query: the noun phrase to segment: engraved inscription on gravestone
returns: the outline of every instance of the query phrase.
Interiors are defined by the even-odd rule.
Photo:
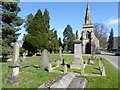
[[[74,57],[77,58],[82,58],[82,53],[81,48],[82,44],[75,44],[74,51]]]

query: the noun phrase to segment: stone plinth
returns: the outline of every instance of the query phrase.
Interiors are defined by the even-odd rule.
[[[21,79],[19,75],[19,66],[9,66],[9,71],[5,81],[7,81],[7,83],[14,84],[18,84],[21,80]]]
[[[71,65],[70,64],[70,68],[75,69],[81,69],[81,65],[83,64],[82,53],[82,42],[79,40],[75,40],[74,43],[74,59]]]

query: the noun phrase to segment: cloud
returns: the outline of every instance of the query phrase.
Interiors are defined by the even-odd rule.
[[[64,28],[63,28],[58,31],[62,32],[64,31]]]
[[[107,25],[116,24],[120,23],[120,18],[115,19],[112,15],[111,17],[104,21],[104,24],[109,24]]]
[[[118,19],[114,19],[109,21],[108,24],[116,24],[120,23],[120,18]]]

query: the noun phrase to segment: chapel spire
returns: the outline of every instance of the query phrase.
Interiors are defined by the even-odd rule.
[[[87,3],[86,13],[85,20],[85,24],[93,24],[91,22],[90,9],[89,3]]]

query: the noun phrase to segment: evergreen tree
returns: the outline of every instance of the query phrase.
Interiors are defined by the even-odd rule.
[[[61,38],[59,36],[59,46],[62,46]]]
[[[49,13],[47,9],[45,9],[44,13],[42,16],[42,11],[39,9],[32,20],[31,20],[27,29],[28,33],[25,37],[25,41],[24,42],[23,47],[28,50],[28,51],[33,53],[33,54],[39,51],[44,49],[48,49],[49,45],[49,35],[50,33],[49,28],[50,28],[49,24],[50,16],[49,18]]]
[[[24,20],[17,16],[18,12],[21,10],[19,6],[18,8],[18,3],[20,2],[2,2],[2,24],[1,22],[2,26],[2,55],[4,60],[7,56],[8,54],[9,56],[12,52],[12,50],[11,43],[16,41],[16,40],[20,34],[19,32],[19,34],[15,33],[21,29],[19,28],[18,28],[24,21]]]
[[[29,14],[26,18],[25,25],[23,26],[27,29],[25,30],[28,31],[28,26],[29,26],[31,21],[33,20],[34,16],[31,14]]]
[[[55,32],[53,28],[52,30],[49,30],[49,45],[48,49],[50,52],[51,54],[52,52],[53,51],[57,51],[59,47],[58,36],[57,35],[57,31],[55,29]]]
[[[73,41],[75,38],[75,36],[72,31],[72,27],[69,25],[68,24],[63,33],[64,38],[63,39],[64,45],[64,49],[67,49],[67,52],[68,50],[73,51]]]
[[[108,51],[112,51],[113,49],[114,44],[114,40],[113,33],[114,35],[113,28],[111,28],[111,31],[109,36],[108,45]]]
[[[48,31],[50,27],[49,22],[50,24],[50,18],[49,13],[47,9],[45,9],[43,17],[44,17],[44,21],[46,30]]]

